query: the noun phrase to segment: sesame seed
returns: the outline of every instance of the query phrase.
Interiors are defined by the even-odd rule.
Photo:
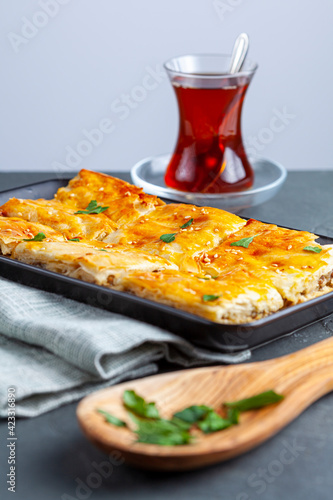
[[[231,252],[233,250],[229,249],[225,249],[225,252]]]
[[[278,264],[274,263],[272,263],[272,266],[277,267],[278,267]]]
[[[218,258],[218,254],[214,254],[214,257],[215,259]]]
[[[237,259],[238,261],[243,260],[243,257],[241,257]]]
[[[192,211],[196,211],[196,207],[195,209],[193,206]]]
[[[289,266],[290,269],[295,269],[295,267],[293,266]]]
[[[192,217],[189,215],[187,216],[185,216],[184,219],[188,219]]]
[[[262,266],[262,268],[267,270],[268,268],[266,266]]]
[[[200,227],[197,227],[193,230],[197,231],[201,229]]]
[[[220,229],[216,228],[215,227],[214,232],[219,232],[219,230]]]
[[[102,188],[99,188],[99,191],[104,191],[104,187],[100,187]]]
[[[302,269],[305,269],[309,266],[303,265],[305,266],[301,266]]]
[[[75,197],[75,195],[76,194],[72,193],[68,196],[71,197]]]
[[[130,196],[131,195],[130,191],[127,191],[123,194],[126,196]]]
[[[128,241],[128,244],[132,244],[132,241]]]
[[[287,249],[289,250],[292,249],[292,245],[288,245]]]
[[[18,212],[18,216],[22,216],[22,213],[20,212]]]

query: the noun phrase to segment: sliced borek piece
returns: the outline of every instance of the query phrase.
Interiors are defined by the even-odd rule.
[[[0,247],[2,255],[10,255],[13,251],[15,247],[25,239],[34,239],[39,233],[44,241],[64,241],[64,237],[58,232],[47,226],[41,224],[31,223],[18,218],[0,217]]]
[[[246,323],[265,316],[283,307],[283,300],[277,290],[252,273],[244,270],[225,276],[221,279],[215,280],[206,280],[180,272],[167,270],[154,273],[129,272],[121,277],[119,284],[123,290],[131,292],[138,296],[175,307],[220,323]]]
[[[0,207],[0,214],[11,217],[18,217],[31,222],[36,222],[47,225],[61,232],[67,239],[78,238],[101,240],[117,229],[116,224],[103,214],[95,214],[91,215],[83,214],[76,214],[76,209],[63,204],[54,200],[46,200],[42,199],[36,200],[24,200],[13,198]]]
[[[256,221],[251,219],[241,230],[235,233],[220,245],[200,257],[200,264],[203,270],[213,276],[217,276],[238,269],[247,269],[266,281],[276,288],[282,296],[287,304],[294,304],[306,300],[319,293],[324,293],[330,290],[325,286],[332,286],[333,256],[333,248],[330,244],[322,246],[315,241],[317,236],[309,232],[292,230]],[[305,247],[315,247],[321,251],[308,251]],[[249,242],[247,247],[238,243]]]
[[[69,206],[82,210],[86,209],[91,201],[95,200],[100,206],[109,207],[104,213],[113,221],[122,224],[133,221],[142,215],[148,213],[157,206],[165,204],[155,196],[144,193],[142,189],[117,178],[88,170],[81,170],[78,175],[69,182],[68,186],[59,189],[55,197],[59,201]]]
[[[147,215],[142,217],[133,223],[123,226],[117,231],[107,237],[104,241],[126,245],[155,254],[160,255],[179,266],[182,271],[198,272],[199,268],[194,256],[217,245],[231,234],[241,228],[246,222],[235,215],[213,208],[203,208],[182,204],[171,204],[158,207]]]
[[[162,258],[141,252],[132,252],[125,248],[110,249],[100,246],[95,247],[87,243],[67,242],[62,243],[26,242],[19,244],[15,249],[12,255],[13,258],[25,263],[39,266],[46,269],[96,284],[106,286],[117,284],[116,279],[117,277],[130,270],[156,271],[175,267],[169,262]]]

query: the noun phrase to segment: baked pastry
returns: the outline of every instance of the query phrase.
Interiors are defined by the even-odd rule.
[[[63,204],[55,200],[46,200],[42,199],[36,200],[25,200],[12,198],[0,208],[0,214],[7,217],[18,217],[27,221],[41,223],[61,232],[65,238],[70,239],[76,238],[94,240],[101,240],[117,229],[117,225],[103,213],[78,213],[79,210]]]
[[[160,206],[146,215],[139,218],[133,222],[123,225],[116,231],[108,235],[104,240],[110,243],[127,245],[134,249],[146,251],[156,255],[160,255],[174,263],[183,271],[192,272],[200,272],[200,265],[198,257],[202,254],[203,250],[207,251],[214,248],[222,242],[230,235],[245,225],[246,221],[233,214],[214,208],[206,207],[202,208],[184,204],[171,204]]]
[[[103,174],[82,170],[67,186],[59,189],[53,200],[24,200],[12,199],[0,208],[0,248],[2,253],[20,261],[89,282],[130,293],[205,317],[219,323],[240,324],[259,319],[290,305],[298,303],[333,289],[333,246],[316,244],[316,235],[308,232],[291,230],[251,219],[247,221],[222,210],[183,204],[165,204],[154,196],[147,195],[140,189],[125,182]]]
[[[11,255],[16,246],[24,240],[31,240],[35,238],[40,241],[43,240],[46,242],[53,241],[64,241],[64,238],[62,234],[45,225],[27,222],[19,218],[6,218],[0,216],[0,250],[3,255]]]
[[[67,187],[60,188],[55,195],[55,199],[71,207],[82,209],[86,209],[92,200],[96,200],[99,205],[108,208],[104,213],[112,220],[117,223],[122,224],[133,221],[142,215],[148,213],[158,206],[165,204],[155,196],[144,193],[142,189],[117,178],[82,169],[77,176],[70,181]]]
[[[97,246],[87,243],[67,242],[29,242],[19,243],[14,249],[11,257],[27,264],[37,265],[45,269],[89,282],[104,286],[117,285],[120,277],[127,272],[133,270],[140,270],[140,272],[151,271],[149,272],[167,269],[175,269],[175,266],[163,258],[142,252],[136,252],[126,248],[109,249],[108,246],[101,244]]]

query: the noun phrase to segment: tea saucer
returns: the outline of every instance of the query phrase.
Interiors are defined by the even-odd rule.
[[[164,180],[164,173],[172,155],[169,154],[152,157],[146,158],[138,162],[131,170],[131,177],[134,184],[143,188],[146,193],[156,195],[165,199],[185,203],[189,203],[201,206],[210,206],[234,212],[263,203],[274,197],[283,184],[287,176],[287,170],[280,164],[267,159],[257,159],[251,163],[255,174],[255,179],[253,187],[245,191],[230,193],[211,193],[213,194],[185,192],[173,189],[166,186]]]

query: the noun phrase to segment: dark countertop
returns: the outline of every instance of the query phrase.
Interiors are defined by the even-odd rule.
[[[85,499],[108,500],[112,499],[179,500],[187,499],[198,500],[247,500],[251,499],[288,500],[324,500],[333,498],[333,394],[329,394],[318,401],[279,434],[256,449],[230,461],[197,471],[181,473],[152,473],[136,470],[116,461],[112,473],[101,479],[96,473],[96,468],[107,459],[105,455],[91,445],[83,436],[78,426],[75,415],[76,404],[71,404],[33,419],[20,419],[17,423],[17,495],[7,493],[4,474],[7,469],[5,447],[7,432],[6,424],[1,422],[0,483],[0,496],[2,500],[13,498],[20,500],[62,500]],[[333,171],[290,172],[284,187],[274,199],[262,205],[243,211],[242,215],[301,229],[305,229],[333,237]],[[333,316],[258,349],[253,352],[252,362],[272,358],[293,352],[332,335],[333,331]],[[53,173],[0,173],[0,190],[55,177]],[[129,176],[123,173],[118,175],[128,180]]]

